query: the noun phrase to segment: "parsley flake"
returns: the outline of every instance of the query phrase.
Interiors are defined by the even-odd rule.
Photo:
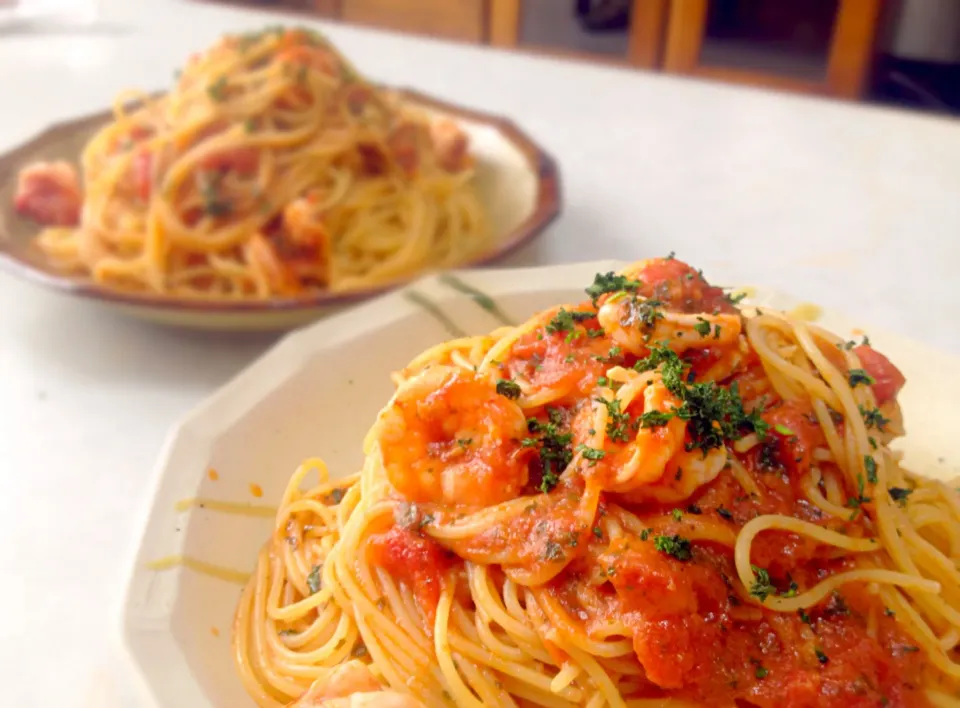
[[[752,566],[756,577],[750,589],[750,594],[759,599],[761,603],[765,601],[768,596],[777,594],[776,588],[772,585],[768,570],[756,566]]]
[[[678,535],[667,536],[659,535],[654,538],[655,549],[660,552],[672,556],[680,561],[687,561],[692,558],[691,547],[691,541]]]
[[[307,577],[306,582],[311,594],[315,594],[320,591],[322,584],[320,573],[321,571],[321,566],[317,565],[313,565]]]
[[[509,399],[515,399],[519,398],[522,392],[520,386],[514,381],[503,379],[498,379],[496,383],[496,392],[501,395]]]
[[[589,460],[594,463],[604,458],[605,452],[602,450],[588,446],[582,443],[577,446],[576,450],[581,453],[584,458]]]
[[[873,385],[877,381],[863,369],[850,369],[848,373],[848,382],[852,389],[860,385]]]
[[[625,276],[616,274],[612,271],[604,274],[596,274],[592,285],[588,286],[585,291],[592,301],[594,306],[597,306],[599,298],[605,294],[625,291],[630,292],[636,292],[642,285],[640,281],[630,279]]]
[[[577,323],[590,319],[596,316],[594,313],[586,312],[572,312],[561,308],[559,312],[549,321],[545,328],[548,334],[553,334],[572,331]]]
[[[889,487],[888,492],[890,498],[898,503],[901,507],[905,507],[909,496],[914,491],[911,489],[895,487]]]

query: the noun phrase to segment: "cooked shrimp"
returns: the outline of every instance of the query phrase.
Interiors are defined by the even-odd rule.
[[[656,482],[661,478],[669,462],[683,447],[686,424],[680,417],[673,415],[664,425],[640,428],[635,437],[618,456],[620,464],[606,486],[611,492],[626,492]],[[636,385],[643,392],[643,413],[656,413],[671,414],[682,406],[682,402],[667,389],[658,375],[639,376]],[[624,401],[620,404],[625,408],[629,405],[629,401]],[[629,390],[623,393],[630,394]]]
[[[659,481],[648,486],[644,486],[628,492],[623,495],[627,501],[635,503],[651,500],[666,504],[679,502],[690,498],[697,489],[715,480],[727,463],[727,454],[725,449],[712,449],[705,454],[700,449],[689,451],[682,449],[669,460]]]
[[[739,314],[689,314],[670,311],[662,308],[659,301],[645,298],[635,294],[608,298],[599,309],[598,319],[604,330],[623,348],[637,355],[644,355],[652,343],[664,342],[676,352],[735,344],[741,332],[741,320]]]
[[[288,204],[283,213],[283,241],[289,245],[289,259],[294,270],[301,278],[306,277],[319,284],[328,284],[330,277],[332,244],[330,235],[323,220],[323,213],[317,209],[317,201],[314,196],[300,197]]]
[[[16,211],[42,225],[65,226],[77,225],[79,221],[82,199],[77,173],[74,167],[65,161],[39,162],[29,165],[19,172],[14,200]]]
[[[532,448],[523,448],[520,441],[527,435],[526,418],[517,404],[497,392],[493,382],[477,376],[471,371],[449,366],[436,366],[401,384],[393,399],[381,413],[371,439],[379,443],[387,478],[395,489],[411,501],[490,506],[516,497],[528,480],[527,460],[533,453]]]
[[[287,295],[295,294],[299,288],[298,280],[281,258],[269,240],[262,233],[256,232],[244,246],[244,256],[246,261],[251,267],[258,281],[257,286],[261,294],[268,295],[272,292]]]
[[[333,668],[325,675],[317,679],[299,699],[289,704],[289,708],[422,708],[422,703],[412,697],[396,692],[384,689],[367,666],[357,660],[352,660]]]
[[[616,366],[608,372],[610,379],[622,384],[616,394],[607,388],[589,414],[591,418],[586,425],[582,422],[575,426],[581,432],[585,427],[594,432],[588,446],[606,449],[600,463],[588,468],[588,473],[596,476],[605,490],[626,495],[630,500],[653,499],[670,501],[688,496],[696,488],[713,480],[726,462],[726,452],[721,449],[709,451],[705,456],[701,451],[686,451],[685,444],[687,424],[684,418],[675,414],[684,403],[666,388],[659,372],[639,373]],[[624,419],[624,415],[634,413],[638,401],[643,403],[642,412]],[[611,414],[618,411],[621,420],[615,420]],[[677,469],[684,470],[678,477]],[[634,420],[631,426],[625,420]],[[663,414],[658,422],[657,414]]]
[[[437,161],[442,168],[449,172],[457,172],[467,167],[467,158],[468,138],[466,134],[454,121],[447,119],[442,119],[430,124],[430,137],[436,151]]]

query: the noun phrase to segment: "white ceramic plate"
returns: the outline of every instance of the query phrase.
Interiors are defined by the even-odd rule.
[[[152,507],[133,567],[123,617],[124,642],[157,706],[211,706],[235,708],[253,705],[237,679],[229,651],[232,617],[241,586],[181,567],[164,571],[150,570],[150,562],[177,554],[249,573],[259,550],[272,531],[272,519],[223,514],[209,508],[178,511],[175,505],[185,498],[202,497],[243,504],[269,504],[278,500],[296,466],[306,457],[323,456],[334,476],[352,473],[361,466],[361,440],[392,391],[389,375],[427,347],[458,333],[483,334],[502,324],[502,319],[520,322],[540,309],[584,299],[583,290],[595,273],[618,269],[621,263],[599,262],[547,268],[472,272],[424,279],[407,288],[292,334],[199,407],[175,429],[159,466]],[[870,327],[870,340],[903,370],[909,382],[900,397],[908,430],[903,446],[909,467],[932,476],[953,477],[957,459],[943,456],[952,454],[954,408],[960,396],[957,359]],[[785,295],[757,290],[747,302],[789,311],[803,304]],[[843,336],[861,335],[856,324],[834,313],[821,313],[817,322]],[[263,498],[254,498],[250,485],[260,485]],[[468,288],[487,294],[490,299],[469,294]],[[708,274],[712,282],[726,284],[715,274]]]

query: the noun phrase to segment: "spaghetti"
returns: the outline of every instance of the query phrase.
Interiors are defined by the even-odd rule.
[[[244,686],[260,706],[362,705],[380,696],[386,706],[531,706],[956,706],[960,663],[960,498],[952,487],[905,471],[889,442],[904,433],[897,398],[904,376],[868,343],[846,342],[815,326],[776,312],[745,309],[673,257],[640,262],[621,273],[598,274],[583,303],[544,311],[521,325],[432,347],[395,376],[398,389],[365,439],[362,471],[334,482],[320,459],[306,462],[294,475],[280,503],[275,532],[263,549],[237,608],[233,638],[235,658]]]
[[[57,268],[89,274],[95,281],[111,287],[194,298],[266,298],[373,287],[425,269],[460,264],[490,248],[485,212],[475,190],[467,137],[450,119],[433,120],[402,105],[395,96],[368,83],[318,34],[305,30],[272,29],[247,35],[225,37],[205,53],[192,56],[170,93],[157,97],[128,92],[117,97],[113,120],[90,139],[82,154],[83,189],[73,167],[64,162],[34,164],[22,170],[15,202],[19,212],[49,227],[37,237],[40,248]]]

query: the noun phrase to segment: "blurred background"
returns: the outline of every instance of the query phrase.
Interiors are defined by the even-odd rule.
[[[266,7],[351,23],[463,42],[621,65],[629,67],[850,100],[867,101],[956,115],[960,110],[960,0],[197,0]]]

